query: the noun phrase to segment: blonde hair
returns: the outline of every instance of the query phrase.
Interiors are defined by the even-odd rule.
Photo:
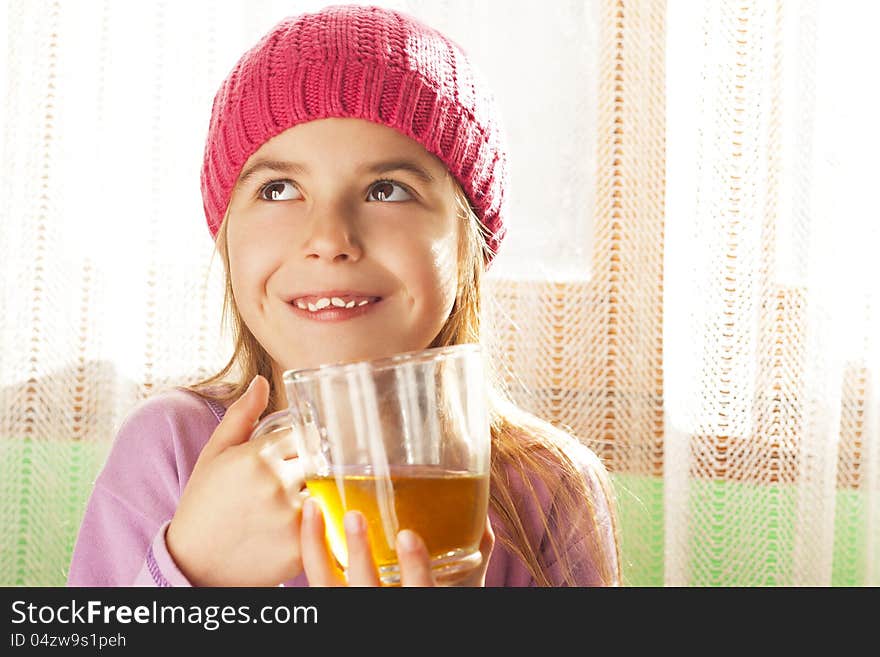
[[[503,523],[503,527],[493,527],[497,541],[523,562],[538,586],[580,585],[566,548],[585,540],[600,584],[611,585],[621,584],[619,542],[613,490],[606,469],[596,457],[588,459],[591,479],[599,484],[594,490],[569,454],[569,449],[575,442],[572,436],[518,407],[504,396],[499,385],[489,381],[492,448],[490,506]],[[222,321],[231,323],[234,348],[228,363],[215,374],[186,388],[227,405],[241,396],[254,376],[261,374],[272,384],[265,415],[281,408],[272,359],[246,326],[236,307],[229,270],[227,238],[228,210],[217,233],[217,249],[223,258],[226,274]],[[466,343],[479,343],[481,338],[482,280],[488,247],[484,227],[472,209],[463,190],[453,179],[458,216],[464,229],[459,231],[459,272],[456,298],[446,322],[430,346],[435,347]],[[513,495],[519,483],[532,498],[535,507],[541,510],[536,485],[553,494],[552,513],[556,520],[554,534],[547,515],[541,516],[548,554],[544,555],[543,546],[531,544],[526,527],[527,518],[520,513],[527,507]],[[602,494],[610,516],[605,519],[597,517],[595,496]],[[560,581],[552,583],[546,571],[554,563],[560,571]],[[601,537],[610,529],[614,545],[610,553]]]

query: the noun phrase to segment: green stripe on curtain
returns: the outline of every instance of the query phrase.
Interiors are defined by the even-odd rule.
[[[94,478],[106,457],[108,446],[88,443],[57,443],[50,449],[37,449],[32,440],[0,440],[0,461],[4,478],[2,516],[6,522],[0,540],[0,586],[63,586],[74,543]],[[710,546],[696,544],[689,546],[692,583],[699,584],[703,576],[726,585],[774,585],[780,583],[773,573],[782,567],[793,549],[793,514],[779,510],[795,508],[795,489],[791,487],[693,480],[690,489],[691,504],[699,498],[701,506],[714,497],[721,502],[732,497],[749,500],[742,506],[759,511],[768,517],[766,532],[777,539],[763,556],[765,581],[738,581],[736,564],[705,558]],[[634,586],[662,586],[664,582],[663,509],[663,482],[661,478],[617,473],[612,476],[618,499],[625,585]],[[865,577],[864,547],[867,540],[865,493],[854,490],[838,490],[836,500],[837,517],[847,519],[839,525],[847,530],[835,533],[833,586],[861,586]],[[729,545],[736,537],[737,523],[729,517],[719,540]],[[51,506],[35,506],[33,500],[48,498],[55,500]],[[645,526],[656,529],[646,535]],[[36,493],[49,490],[50,495]]]

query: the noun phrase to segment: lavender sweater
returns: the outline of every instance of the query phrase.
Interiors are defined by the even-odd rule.
[[[141,403],[127,418],[117,433],[108,458],[95,483],[76,541],[67,581],[68,586],[191,586],[170,555],[165,542],[165,533],[200,452],[227,410],[220,404],[180,388],[160,393]],[[486,575],[486,586],[534,586],[535,582],[521,561],[496,540]],[[606,552],[614,554],[609,506],[592,472],[597,463],[596,456],[586,447],[578,445],[573,454],[592,489]],[[525,526],[533,545],[548,549],[544,526],[534,500],[523,492],[523,486],[512,480],[515,497],[525,511]],[[579,585],[588,586],[598,583],[595,565],[586,546],[588,542],[582,538],[565,547],[576,570]],[[550,531],[566,522],[556,518],[552,512],[552,493],[535,480],[534,484],[543,512],[550,512]],[[286,586],[309,586],[304,573],[282,584]],[[490,518],[497,537],[503,528],[499,519],[490,510]],[[560,581],[557,570],[551,562],[547,571],[552,582]]]

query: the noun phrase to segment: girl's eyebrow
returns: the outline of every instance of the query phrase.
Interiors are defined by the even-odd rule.
[[[427,184],[435,183],[435,177],[429,173],[426,169],[416,162],[408,159],[394,159],[364,164],[359,168],[358,173],[382,174],[397,170],[408,171]],[[308,167],[298,163],[280,160],[266,159],[259,159],[243,172],[236,183],[236,187],[242,186],[258,172],[265,169],[287,174],[301,175],[308,174]]]

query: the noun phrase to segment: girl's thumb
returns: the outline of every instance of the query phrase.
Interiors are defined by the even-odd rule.
[[[225,415],[203,450],[200,459],[213,457],[229,447],[247,442],[256,423],[268,404],[269,392],[269,384],[263,376],[257,374],[251,382],[245,393],[229,406]]]

